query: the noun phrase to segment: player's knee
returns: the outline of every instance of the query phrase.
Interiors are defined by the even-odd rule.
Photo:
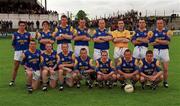
[[[33,72],[31,71],[26,71],[26,72],[28,76],[32,76],[33,74]]]
[[[135,76],[135,80],[139,80],[140,79],[140,75],[138,74],[136,75]]]
[[[58,70],[58,71],[61,76],[63,74],[63,70],[61,69]]]
[[[140,82],[144,82],[145,80],[145,79],[142,75],[140,78]]]
[[[112,77],[113,80],[116,80],[117,78],[116,74],[113,74]]]
[[[162,74],[160,77],[160,80],[163,80],[164,76]]]
[[[103,80],[102,79],[101,75],[97,75],[97,80],[99,81]]]
[[[42,73],[43,75],[47,75],[48,73],[48,71],[47,70],[43,70]]]

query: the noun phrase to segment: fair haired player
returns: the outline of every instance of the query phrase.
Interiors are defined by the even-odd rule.
[[[66,15],[62,15],[61,17],[61,21],[60,25],[56,28],[54,34],[53,32],[53,37],[54,35],[57,41],[57,53],[63,52],[62,51],[61,45],[64,43],[67,43],[68,45],[68,50],[71,51],[72,51],[72,48],[71,41],[73,37],[73,28],[69,25],[68,24],[68,20]]]
[[[97,61],[96,59],[96,65],[97,79],[99,86],[99,87],[103,87],[105,82],[106,84],[109,88],[112,88],[112,85],[115,80],[116,82],[116,73],[115,75],[114,70],[113,61],[112,63],[111,59],[108,58],[108,52],[106,51],[101,51],[101,59],[100,57]]]
[[[89,34],[88,33],[88,28],[86,26],[86,20],[84,19],[79,19],[78,23],[79,25],[74,32],[74,46],[75,44],[74,50],[75,56],[78,57],[80,53],[81,48],[85,48],[87,50],[88,56],[89,54],[89,49],[88,45],[89,47],[89,42],[91,39]]]
[[[124,55],[124,51],[128,49],[128,43],[130,40],[130,32],[127,30],[125,30],[124,25],[125,27],[124,22],[123,20],[119,20],[118,23],[118,29],[112,32],[113,40],[114,46],[115,44],[114,52],[115,66],[117,65],[118,59],[119,57],[123,57]]]
[[[168,36],[169,32],[166,28],[165,30],[164,23],[163,19],[159,19],[156,21],[156,25],[157,27],[153,32],[153,36],[150,40],[150,41],[154,48],[153,52],[154,54],[154,58],[158,59],[162,63],[164,74],[163,72],[164,76],[164,80],[163,84],[165,88],[168,88],[168,81],[167,83],[168,75],[168,65],[170,60],[169,55],[169,48],[170,38],[169,34]]]
[[[108,31],[105,27],[106,23],[105,25],[105,21],[104,19],[100,19],[98,22],[98,29],[95,29],[97,30],[93,33],[95,33],[93,37],[94,45],[94,55],[93,53],[94,57],[94,60],[96,60],[100,58],[101,56],[101,51],[105,51],[109,52],[109,46],[110,48],[109,41],[113,40],[112,39],[112,36],[110,35]],[[109,53],[108,54],[109,56]]]
[[[135,87],[136,82],[139,80],[139,71],[138,64],[138,60],[133,57],[132,58],[132,54],[130,50],[129,49],[125,50],[124,55],[124,57],[120,58],[119,59],[116,69],[118,74],[117,75],[117,79],[120,81],[122,89],[125,86],[127,81],[129,80],[133,85]]]
[[[46,45],[45,43],[45,50],[42,54],[41,57],[42,55],[42,76],[43,86],[42,90],[45,91],[47,91],[47,85],[49,75],[50,77],[50,84],[49,84],[51,88],[55,88],[57,84],[58,76],[58,74],[57,65],[59,61],[59,57],[56,51],[51,48],[53,48],[51,43],[47,43]]]
[[[152,89],[155,90],[159,82],[160,83],[163,79],[163,74],[160,67],[160,62],[156,59],[153,58],[153,52],[150,50],[149,49],[146,53],[145,59],[144,57],[140,62],[140,81],[142,85],[142,89],[145,89],[145,85],[149,83],[147,82],[150,82]]]
[[[140,19],[138,23],[138,27],[139,26],[137,30],[136,29],[135,34],[132,38],[132,43],[133,43],[135,47],[134,46],[133,57],[139,59],[145,58],[146,52],[148,50],[148,46],[149,40],[152,36],[153,32],[152,34],[152,31],[148,31],[146,28],[146,23],[144,19]]]
[[[55,39],[52,35],[51,31],[50,30],[50,23],[48,21],[44,21],[43,20],[42,25],[43,28],[41,32],[37,32],[36,35],[37,38],[39,42],[40,46],[40,50],[44,51],[46,49],[45,46],[47,43],[54,44],[55,40]]]
[[[73,78],[77,76],[75,75],[77,74],[73,73],[74,64],[75,60],[75,56],[74,56],[73,52],[68,50],[68,45],[67,43],[63,43],[61,46],[62,50],[63,51],[58,54],[58,55],[60,59],[60,60],[58,64],[58,70],[59,68],[58,72],[59,88],[59,89],[61,92],[64,88],[64,82],[70,87],[72,87],[74,84]]]
[[[39,87],[40,83],[40,70],[41,58],[41,54],[40,50],[37,50],[36,48],[36,44],[35,40],[31,40],[29,46],[29,50],[25,51],[22,56],[23,60],[24,61],[22,61],[25,68],[25,71],[27,79],[27,89],[29,93],[32,93],[32,91],[37,89]]]
[[[29,43],[31,39],[31,37],[30,33],[25,30],[26,26],[26,22],[24,21],[19,21],[18,24],[18,31],[13,33],[12,38],[12,45],[14,49],[14,65],[13,70],[11,83],[10,81],[9,86],[13,86],[15,83],[16,78],[20,63],[22,60],[22,55],[25,50],[28,50],[29,46]]]

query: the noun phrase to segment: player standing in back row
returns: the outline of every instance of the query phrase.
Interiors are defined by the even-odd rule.
[[[156,21],[156,25],[157,27],[153,32],[153,36],[150,40],[150,41],[154,48],[153,52],[154,54],[154,58],[161,60],[159,61],[162,62],[164,73],[164,80],[163,84],[165,88],[168,88],[168,81],[167,83],[168,75],[168,65],[170,60],[169,55],[169,47],[170,39],[169,32],[166,28],[165,30],[164,23],[163,19],[159,19]]]
[[[58,46],[57,47],[57,53],[63,52],[62,51],[61,45],[64,43],[67,43],[68,45],[68,50],[71,51],[72,51],[72,48],[71,41],[73,37],[73,28],[69,25],[68,24],[68,20],[66,15],[62,15],[61,17],[61,21],[60,25],[56,28],[54,33],[53,33],[57,41]]]
[[[112,39],[112,37],[108,32],[108,31],[105,27],[106,23],[105,25],[105,20],[101,19],[100,19],[98,23],[99,28],[97,29],[93,37],[94,45],[94,60],[98,60],[97,59],[101,58],[101,51],[107,51],[108,53],[109,56],[109,48],[110,46],[109,41],[113,40]]]
[[[15,31],[13,35],[12,36],[12,45],[14,49],[14,65],[13,70],[11,83],[10,81],[9,86],[13,86],[15,82],[16,78],[20,63],[22,60],[22,55],[24,51],[28,50],[30,41],[31,40],[31,36],[30,33],[25,30],[26,26],[26,22],[22,21],[19,21],[18,25],[19,25],[18,31],[16,33]]]

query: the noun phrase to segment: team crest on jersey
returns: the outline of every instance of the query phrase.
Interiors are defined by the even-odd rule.
[[[130,66],[133,66],[133,63],[130,63]]]
[[[98,32],[98,35],[101,35],[101,32]]]
[[[105,65],[108,67],[108,64]]]
[[[99,66],[102,67],[102,65]]]
[[[82,65],[81,61],[79,64],[80,65]]]
[[[64,61],[64,58],[62,58],[62,61]]]
[[[153,64],[150,66],[154,67],[156,65]]]
[[[25,38],[28,38],[28,36],[25,36]]]
[[[145,31],[144,35],[146,36],[147,34]]]
[[[145,68],[147,68],[146,64],[144,67]]]
[[[163,31],[163,35],[166,35],[165,31],[164,33]]]
[[[28,56],[29,59],[33,57],[29,56]]]
[[[69,30],[70,29],[66,29],[67,33]]]
[[[138,36],[139,36],[138,32],[137,35]]]
[[[71,59],[71,56],[68,56],[69,59]]]
[[[18,37],[17,35],[17,39],[20,39],[19,35]]]
[[[44,37],[44,34],[42,34],[42,37]]]
[[[156,36],[158,36],[157,32],[155,35]]]
[[[60,34],[62,31],[63,30],[59,30]]]
[[[123,66],[126,66],[126,64],[123,64]]]
[[[47,58],[44,60],[48,61],[50,59]]]
[[[80,31],[78,31],[78,34],[80,34]]]

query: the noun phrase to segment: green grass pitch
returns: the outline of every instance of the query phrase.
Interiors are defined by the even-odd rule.
[[[47,93],[40,90],[33,92],[33,94],[28,94],[26,90],[25,83],[25,76],[23,68],[21,67],[18,74],[15,87],[9,87],[8,84],[10,80],[12,71],[13,61],[13,50],[11,46],[11,40],[7,38],[0,38],[0,106],[121,106],[153,106],[151,105],[158,106],[180,106],[180,36],[174,36],[171,41],[170,48],[170,57],[171,59],[169,67],[169,88],[167,89],[161,86],[154,91],[146,89],[147,90],[142,90],[138,82],[135,92],[130,94],[126,93],[118,87],[114,87],[113,89],[102,88],[104,89],[94,88],[90,90],[85,86],[83,86],[79,89],[75,88],[65,88],[63,92],[59,92],[58,89],[49,89]],[[110,54],[112,59],[113,53],[113,45],[111,45]],[[90,52],[92,57],[93,47],[91,42]],[[130,43],[130,47],[132,51],[132,46]]]

